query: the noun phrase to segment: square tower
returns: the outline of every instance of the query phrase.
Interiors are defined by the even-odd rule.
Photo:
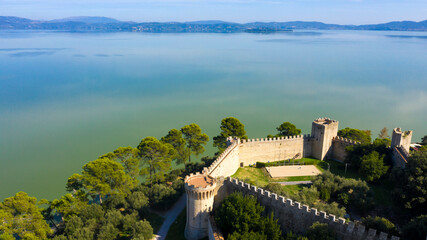
[[[311,135],[313,139],[312,144],[312,153],[313,157],[317,159],[322,160],[332,155],[332,142],[333,138],[337,136],[338,128],[338,121],[327,118],[320,118],[313,121],[312,126],[312,130]]]
[[[391,143],[391,146],[392,148],[397,147],[403,147],[408,153],[410,149],[410,145],[413,131],[402,131],[401,128],[394,128],[393,131]]]

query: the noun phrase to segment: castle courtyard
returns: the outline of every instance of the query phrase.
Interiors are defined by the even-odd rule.
[[[321,172],[316,166],[312,165],[297,165],[293,166],[284,166],[266,167],[267,172],[269,173],[272,178],[279,178],[297,176],[313,176],[317,175],[322,173]]]

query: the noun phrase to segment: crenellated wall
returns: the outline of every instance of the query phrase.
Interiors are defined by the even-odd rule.
[[[257,162],[270,162],[289,159],[299,159],[303,157],[311,156],[311,141],[312,139],[310,135],[299,135],[297,136],[293,136],[277,138],[268,138],[241,140],[239,147],[239,157],[240,163],[243,163],[243,166],[246,166],[254,164]]]
[[[331,158],[338,161],[343,162],[345,161],[347,155],[346,148],[348,146],[352,145],[356,145],[361,144],[360,142],[356,142],[356,141],[337,136],[333,138],[332,143],[332,153]]]
[[[315,222],[327,223],[330,228],[337,234],[337,238],[341,240],[371,240],[375,239],[386,240],[388,239],[394,240],[398,240],[398,237],[392,236],[389,238],[387,234],[382,232],[378,232],[374,229],[366,229],[364,225],[352,222],[348,222],[343,218],[338,218],[334,215],[328,214],[300,203],[276,194],[237,180],[232,178],[227,178],[221,188],[226,188],[228,193],[239,192],[255,196],[261,204],[265,207],[268,212],[273,212],[275,217],[282,228],[291,231],[298,233],[303,233]]]
[[[240,139],[236,138],[228,147],[209,167],[204,169],[203,172],[205,172],[209,175],[215,178],[221,176],[230,176],[234,174],[237,170],[239,167],[239,149]]]

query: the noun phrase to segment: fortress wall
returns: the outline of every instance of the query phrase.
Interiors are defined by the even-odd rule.
[[[241,144],[239,145],[240,161],[245,166],[251,165],[257,162],[269,162],[282,160],[295,158],[298,159],[303,158],[301,157],[311,156],[311,139],[309,135],[303,136],[302,134],[297,136],[293,136],[277,138],[268,138],[254,139],[242,140]]]
[[[409,157],[409,154],[404,147],[395,147],[391,150],[393,150],[392,154],[392,158],[393,164],[395,167],[404,168],[406,167],[407,161]]]
[[[385,240],[389,239],[387,234],[382,232],[377,233],[376,229],[366,229],[365,226],[357,223],[351,222],[346,223],[345,219],[334,216],[302,204],[262,189],[232,178],[228,178],[224,181],[224,185],[229,185],[224,189],[228,189],[229,194],[236,191],[255,196],[261,204],[265,207],[268,212],[273,212],[276,219],[283,229],[299,233],[303,233],[316,221],[329,224],[327,225],[336,232],[338,240],[371,240],[376,239]],[[398,237],[392,236],[390,240],[398,240]]]
[[[227,177],[232,175],[236,172],[239,167],[239,147],[240,139],[236,139],[224,152],[220,154],[217,158],[209,167],[204,169],[203,172],[205,172],[212,177],[216,178],[222,176]]]
[[[338,161],[343,162],[345,161],[347,155],[346,148],[347,146],[359,144],[361,143],[345,138],[344,138],[337,136],[338,137],[334,137],[332,141],[332,153],[331,158]]]

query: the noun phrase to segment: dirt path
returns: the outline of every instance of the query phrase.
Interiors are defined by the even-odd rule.
[[[174,205],[165,215],[165,219],[160,229],[157,234],[153,239],[154,240],[165,240],[165,239],[170,227],[177,217],[185,207],[186,203],[186,194],[183,194]]]

